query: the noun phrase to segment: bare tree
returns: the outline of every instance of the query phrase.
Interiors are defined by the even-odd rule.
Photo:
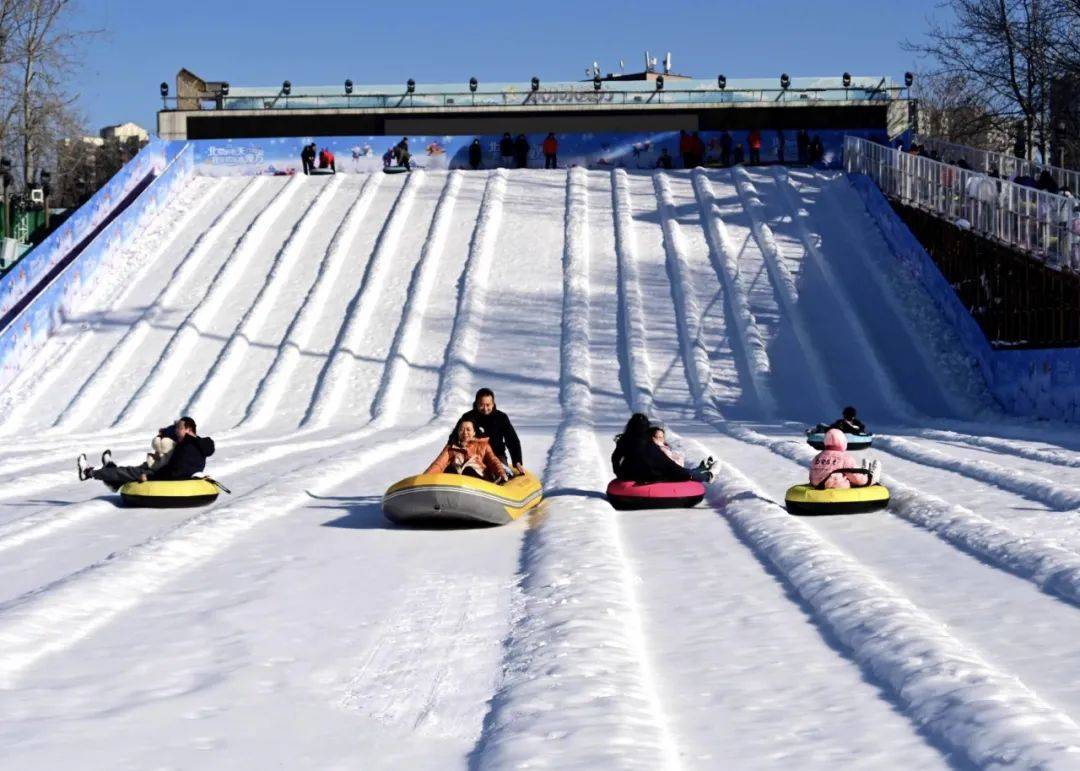
[[[1002,129],[1001,121],[987,102],[983,93],[966,75],[952,74],[917,73],[912,93],[919,103],[919,127],[922,134],[937,137],[947,141],[989,149],[1005,150],[1001,138],[1007,135]]]
[[[63,14],[69,7],[69,0],[22,0],[22,13],[17,16],[13,44],[16,70],[18,74],[16,97],[18,104],[18,127],[21,143],[19,151],[24,186],[31,187],[44,158],[78,120],[74,111],[74,97],[64,93],[61,80],[72,72],[72,56],[79,34],[65,29]]]
[[[943,76],[965,78],[972,89],[977,89],[989,112],[1001,127],[1021,122],[1024,155],[1030,159],[1034,148],[1045,157],[1049,138],[1048,113],[1054,52],[1054,33],[1058,29],[1061,3],[1079,0],[947,0],[941,6],[951,11],[955,19],[950,26],[932,20],[926,42],[905,44],[908,50],[931,57],[937,66],[936,73]]]

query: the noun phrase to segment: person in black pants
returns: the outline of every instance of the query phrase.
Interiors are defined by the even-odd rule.
[[[316,151],[316,147],[315,143],[304,146],[301,152],[301,158],[304,174],[308,176],[315,167]]]
[[[514,158],[515,152],[515,143],[509,132],[504,132],[499,144],[501,164],[502,168],[510,168]]]
[[[508,416],[496,408],[494,392],[488,388],[482,388],[477,391],[474,401],[473,409],[463,414],[459,420],[458,425],[463,421],[470,421],[475,425],[477,438],[488,438],[490,446],[496,457],[506,466],[508,451],[512,468],[518,473],[524,473],[521,444],[518,436]],[[454,441],[454,435],[451,434],[449,441]]]
[[[731,165],[733,139],[729,131],[725,129],[720,137],[721,157],[721,165],[727,167]]]
[[[209,437],[198,437],[195,422],[191,417],[182,417],[177,424],[177,443],[167,463],[155,471],[146,465],[134,466],[119,466],[111,461],[111,452],[107,449],[102,456],[103,466],[96,469],[88,465],[85,453],[76,460],[80,481],[95,479],[103,482],[114,491],[129,482],[156,480],[177,480],[188,479],[205,469],[206,458],[214,454],[215,448],[213,440]]]
[[[524,134],[519,134],[515,140],[514,145],[514,155],[517,168],[527,168],[530,146]]]
[[[482,147],[479,139],[475,137],[468,149],[468,161],[471,169],[478,170],[482,164]]]

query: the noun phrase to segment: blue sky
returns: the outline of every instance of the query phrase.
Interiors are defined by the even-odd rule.
[[[901,40],[922,38],[930,16],[942,14],[930,0],[912,0],[906,3],[802,0],[633,3],[604,0],[585,2],[427,2],[397,3],[195,0],[179,3],[154,0],[80,0],[74,21],[83,28],[102,30],[84,46],[84,64],[79,73],[80,104],[90,128],[131,120],[154,130],[160,81],[173,84],[176,72],[183,66],[206,78],[227,80],[234,85],[272,85],[289,78],[294,84],[333,84],[349,77],[357,83],[403,82],[409,77],[428,82],[464,82],[474,74],[479,80],[580,79],[587,65],[596,59],[605,72],[616,70],[621,57],[629,69],[640,69],[646,47],[658,58],[670,49],[675,71],[699,77],[761,77],[786,71],[794,77],[842,73],[891,75],[899,80],[905,70],[918,69],[917,57],[901,49]]]

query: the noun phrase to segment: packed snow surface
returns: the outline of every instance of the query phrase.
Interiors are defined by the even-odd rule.
[[[576,169],[280,178],[194,178],[145,231],[113,255],[86,306],[76,311],[0,397],[0,744],[3,768],[637,769],[1080,768],[1080,441],[1067,427],[1000,417],[925,295],[897,269],[887,242],[842,174],[798,170],[626,172]],[[478,386],[491,386],[522,437],[526,465],[545,480],[545,502],[526,519],[497,529],[405,529],[381,517],[381,492],[429,463]],[[189,412],[218,444],[207,470],[233,490],[205,509],[124,510],[100,483],[76,481],[74,456],[109,449],[120,463],[140,463],[156,429]],[[852,403],[874,430],[892,500],[887,511],[850,517],[793,518],[782,509],[785,488],[804,480],[811,450],[800,432]],[[613,437],[634,409],[666,423],[669,440],[693,460],[712,454],[719,477],[695,509],[616,513],[603,498]]]

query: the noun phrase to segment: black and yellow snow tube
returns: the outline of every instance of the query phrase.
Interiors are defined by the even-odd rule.
[[[384,515],[394,523],[483,523],[499,525],[514,521],[539,504],[542,498],[542,484],[533,474],[526,472],[501,485],[472,477],[453,474],[423,474],[406,478],[392,485],[383,496],[382,507]]]
[[[880,484],[861,487],[826,489],[818,489],[808,484],[800,484],[790,488],[785,495],[786,508],[791,514],[809,515],[850,514],[871,512],[884,508],[888,505],[890,495],[888,490]]]
[[[145,482],[128,482],[119,489],[124,506],[160,508],[191,507],[206,505],[216,500],[219,494],[219,487],[211,480],[203,478],[195,478],[183,480],[153,480]]]

